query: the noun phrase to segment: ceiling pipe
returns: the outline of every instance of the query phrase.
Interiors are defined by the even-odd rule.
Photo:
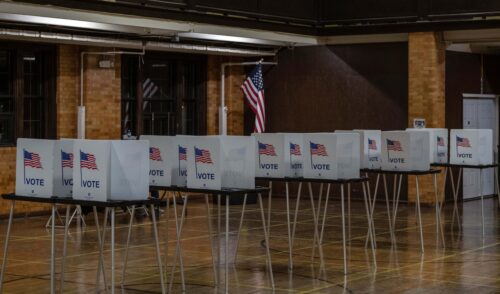
[[[275,56],[277,51],[274,49],[266,50],[238,48],[207,45],[185,44],[168,42],[131,40],[126,40],[103,37],[97,37],[84,35],[56,33],[2,28],[0,31],[0,39],[20,40],[29,41],[37,41],[62,44],[66,44],[120,48],[141,50],[144,46],[146,50],[190,53],[201,54],[223,55],[234,56]]]

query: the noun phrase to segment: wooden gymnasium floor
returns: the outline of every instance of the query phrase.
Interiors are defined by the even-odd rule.
[[[377,254],[378,267],[375,271],[369,259],[371,252],[364,249],[364,240],[367,227],[363,202],[353,200],[351,210],[349,252],[349,274],[345,277],[342,272],[340,201],[331,201],[324,247],[326,268],[320,272],[317,257],[315,265],[311,264],[312,217],[309,202],[304,198],[297,228],[294,257],[296,266],[292,274],[287,272],[287,231],[284,199],[273,199],[272,237],[271,242],[273,262],[277,293],[287,292],[308,293],[489,293],[500,292],[500,259],[499,214],[494,199],[486,199],[486,238],[481,239],[480,212],[480,201],[466,202],[460,210],[461,228],[451,225],[452,205],[447,205],[444,211],[446,248],[436,244],[434,209],[430,207],[423,207],[424,236],[426,252],[421,256],[414,210],[414,206],[401,205],[397,225],[397,250],[391,248],[387,224],[385,205],[381,203],[377,204],[375,218],[378,245]],[[49,293],[49,281],[50,231],[43,228],[48,217],[15,218],[10,246],[10,256],[5,278],[4,293]],[[266,274],[265,251],[261,246],[262,234],[258,205],[249,205],[241,237],[239,256],[235,266],[230,266],[230,293],[271,293],[270,284]],[[187,287],[187,293],[218,293],[213,287],[211,257],[209,252],[204,202],[193,197],[189,205],[189,213],[185,226],[183,242]],[[94,292],[97,254],[95,228],[89,214],[87,227],[79,230],[74,224],[70,231],[65,289],[64,293],[89,293]],[[137,217],[133,230],[133,239],[126,284],[122,293],[160,293],[158,279],[151,223],[148,217]],[[121,261],[126,234],[127,214],[118,214],[117,219],[117,258],[117,282],[121,281]],[[230,206],[231,230],[237,229],[241,206]],[[171,259],[174,249],[174,224],[172,220],[169,227],[170,245],[168,253]],[[166,237],[165,218],[164,212],[161,217],[160,230],[162,241]],[[62,229],[57,231],[58,257],[61,253],[62,241]],[[181,293],[178,273],[173,287],[174,293]],[[0,226],[2,249],[6,225],[4,219]],[[231,234],[230,245],[234,253],[235,237]],[[165,243],[162,243],[162,254],[165,253]]]

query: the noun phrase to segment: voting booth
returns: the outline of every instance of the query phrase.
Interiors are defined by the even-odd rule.
[[[303,173],[302,169],[303,161],[303,134],[295,133],[262,133],[258,134],[252,134],[255,138],[256,152],[255,151],[256,161],[256,177],[274,177],[278,178],[289,177],[302,177]]]
[[[73,140],[69,139],[62,139],[55,142],[54,157],[54,195],[61,197],[72,197],[73,183],[73,165],[74,161],[73,146]]]
[[[455,129],[450,131],[450,163],[453,164],[482,165],[493,164],[493,131],[490,129]]]
[[[448,163],[448,129],[440,128],[407,128],[407,130],[414,131],[419,131],[426,132],[429,136],[429,141],[430,159],[431,163]]]
[[[16,195],[25,196],[48,198],[55,196],[54,191],[54,152],[56,140],[30,139],[21,138],[17,140],[16,165],[16,186],[15,190]]]
[[[140,200],[147,199],[149,192],[149,143],[143,140],[137,141],[82,140],[74,140],[73,153],[75,157],[73,171],[73,199],[97,201],[118,200]]]
[[[362,169],[381,169],[381,130],[336,130],[335,133],[355,133],[359,134],[360,138],[360,164]]]
[[[360,174],[360,143],[359,134],[351,132],[342,133],[320,133],[304,134],[304,161],[303,170],[304,178],[335,179],[348,179],[359,178]]]
[[[255,146],[253,137],[243,136],[201,136],[185,138],[188,150],[187,154],[188,158],[187,163],[187,186],[190,188],[208,189],[219,190],[223,188],[236,188],[251,189],[255,188]]]
[[[149,142],[149,160],[150,164],[149,177],[149,184],[153,186],[171,186],[175,166],[178,167],[178,147],[176,143],[176,136],[160,136],[142,135],[140,138]]]
[[[386,131],[382,132],[382,170],[407,171],[425,171],[430,169],[430,153],[429,134],[426,132],[409,130],[405,131]]]

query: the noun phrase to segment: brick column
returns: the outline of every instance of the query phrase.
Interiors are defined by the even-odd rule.
[[[445,127],[445,51],[446,47],[442,39],[442,34],[437,32],[417,32],[409,34],[408,47],[408,60],[409,64],[408,81],[408,126],[412,127],[414,118],[425,118],[427,127],[434,128],[441,128]],[[423,176],[419,178],[422,203],[434,203],[435,199],[434,192],[432,188],[432,176]],[[415,177],[411,176],[408,182],[408,198],[409,202],[415,202]],[[442,187],[442,175],[438,177],[438,192]]]
[[[228,108],[227,125],[228,135],[242,135],[244,131],[244,96],[240,88],[245,78],[244,68],[241,66],[234,66],[225,68],[225,104]],[[220,96],[220,84],[221,64],[224,62],[240,62],[244,59],[210,55],[208,56],[207,69],[207,135],[219,134],[219,118]]]

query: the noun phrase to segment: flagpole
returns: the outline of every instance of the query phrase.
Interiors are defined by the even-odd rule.
[[[261,160],[260,145],[260,141],[258,141],[258,153],[259,157],[258,155],[259,161],[259,170],[261,167]]]
[[[23,150],[23,174],[24,180],[23,184],[27,183],[26,182],[25,173],[26,166],[25,161],[26,160],[25,158],[25,154],[26,150],[24,148]]]
[[[310,142],[310,153],[311,165],[311,169],[313,166],[313,160],[311,146],[311,140]]]
[[[195,154],[194,152],[195,156],[195,173],[196,171],[195,179],[198,175],[197,168],[196,153],[196,146],[194,146],[194,150]]]
[[[64,187],[64,176],[63,161],[62,163],[63,157],[63,152],[61,149],[61,166],[62,180],[62,184]]]
[[[79,160],[80,164],[80,168],[81,180],[81,187],[83,187],[83,176],[82,172],[81,157],[81,149],[79,150],[80,152],[80,162]]]

